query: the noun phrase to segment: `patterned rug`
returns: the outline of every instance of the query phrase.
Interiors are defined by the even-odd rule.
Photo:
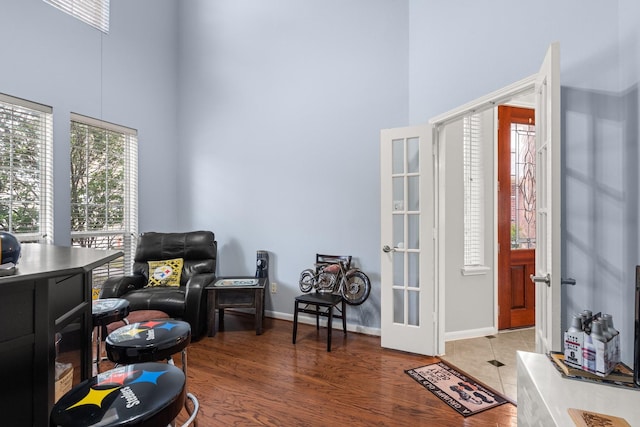
[[[411,377],[463,416],[467,417],[509,402],[506,398],[474,379],[462,373],[444,362],[440,361],[435,363],[404,371]]]

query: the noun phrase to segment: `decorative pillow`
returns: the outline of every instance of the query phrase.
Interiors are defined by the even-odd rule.
[[[149,269],[149,278],[147,286],[180,286],[180,280],[183,264],[183,259],[180,258],[168,260],[154,261],[148,261]]]

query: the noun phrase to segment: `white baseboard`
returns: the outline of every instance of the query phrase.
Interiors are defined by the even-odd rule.
[[[453,341],[457,340],[484,337],[490,335],[494,335],[498,333],[497,328],[493,327],[482,328],[469,330],[449,332],[445,332],[445,342],[449,341]]]
[[[347,331],[376,336],[380,336],[381,334],[380,328],[375,328],[354,324],[347,322]],[[293,322],[293,314],[289,313],[276,312],[267,310],[265,312],[265,316],[277,319]],[[316,318],[310,315],[301,312],[298,317],[298,322],[311,325],[316,325]],[[342,330],[342,323],[340,319],[333,319],[332,329]],[[327,319],[321,319],[321,326],[326,327]]]

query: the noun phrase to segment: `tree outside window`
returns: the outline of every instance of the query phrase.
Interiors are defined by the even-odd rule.
[[[22,242],[51,242],[53,238],[52,203],[52,119],[51,108],[24,100],[0,94],[0,230],[13,233]]]
[[[126,274],[125,267],[131,265],[137,230],[137,193],[136,189],[137,151],[137,138],[134,130],[72,114],[70,163],[71,171],[71,233],[73,246],[124,251],[125,257],[108,264],[103,270],[94,270],[94,289],[98,289],[100,285],[110,274]]]

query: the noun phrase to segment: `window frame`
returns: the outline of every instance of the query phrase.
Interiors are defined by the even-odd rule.
[[[113,261],[106,266],[106,272],[94,271],[94,288],[102,283],[110,273],[120,274],[131,274],[138,230],[138,196],[137,192],[138,178],[138,149],[137,130],[75,113],[71,113],[70,122],[70,145],[73,144],[72,137],[74,123],[108,132],[122,134],[125,139],[123,150],[124,164],[124,174],[123,193],[124,201],[122,223],[122,227],[117,229],[79,230],[70,229],[70,238],[72,246],[81,246],[76,243],[78,239],[90,237],[105,237],[105,238],[122,236],[122,250],[124,254],[124,258]],[[108,200],[105,200],[105,210],[109,209]],[[76,202],[71,199],[71,203]],[[85,217],[85,227],[87,222]]]
[[[10,219],[7,231],[15,235],[18,240],[23,243],[30,242],[49,244],[53,242],[54,234],[53,211],[53,111],[52,107],[23,99],[0,93],[0,109],[13,111],[21,110],[21,112],[38,116],[40,136],[37,142],[39,171],[38,170],[39,183],[39,195],[38,200],[34,200],[38,205],[38,231],[28,233],[16,232]],[[13,208],[14,198],[9,194],[9,216]],[[13,165],[10,161],[9,170],[14,170]],[[23,173],[30,173],[26,169]]]
[[[110,0],[42,0],[46,3],[95,28],[106,34],[109,34],[109,22]]]
[[[463,208],[464,225],[463,262],[462,275],[475,275],[486,274],[490,269],[485,263],[485,218],[486,212],[484,167],[483,122],[482,113],[471,113],[463,116],[463,193],[464,197]]]

